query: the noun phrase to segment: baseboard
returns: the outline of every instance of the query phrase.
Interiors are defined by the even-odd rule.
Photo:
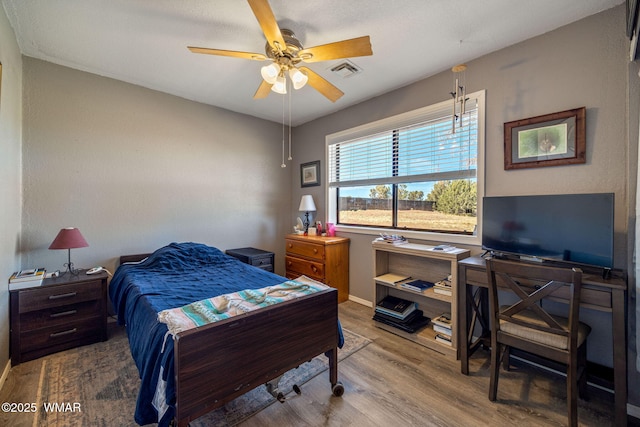
[[[4,370],[3,368],[2,376],[0,376],[0,389],[2,389],[10,371],[11,367],[11,360],[9,359],[6,364]]]
[[[630,416],[640,420],[640,407],[627,403],[627,414]]]
[[[367,300],[353,296],[354,295],[349,295],[349,301],[350,301],[372,308],[373,306],[371,302]]]

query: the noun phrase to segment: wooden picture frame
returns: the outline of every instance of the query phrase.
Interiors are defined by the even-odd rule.
[[[301,164],[300,171],[301,187],[320,186],[320,160]]]
[[[504,170],[586,163],[586,107],[504,123]]]

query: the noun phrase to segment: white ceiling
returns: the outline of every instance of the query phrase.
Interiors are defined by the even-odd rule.
[[[277,122],[282,122],[283,96],[273,93],[261,101],[252,97],[261,81],[260,68],[267,63],[236,58],[194,54],[187,50],[187,45],[264,53],[265,38],[246,0],[1,0],[24,55],[146,87],[188,99]],[[272,0],[270,4],[280,27],[293,30],[305,48],[366,35],[371,37],[373,56],[352,58],[351,62],[363,69],[362,73],[343,78],[328,71],[340,60],[307,65],[343,91],[345,95],[333,104],[308,85],[292,94],[292,122],[295,126],[355,104],[451,68],[455,64],[465,62],[623,3],[623,0]]]

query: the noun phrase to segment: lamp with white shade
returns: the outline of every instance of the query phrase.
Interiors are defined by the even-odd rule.
[[[316,211],[316,207],[313,199],[311,195],[303,195],[300,202],[299,211],[305,212],[305,219],[303,223],[304,227],[304,235],[308,235],[308,230],[310,222],[309,219],[309,211]]]

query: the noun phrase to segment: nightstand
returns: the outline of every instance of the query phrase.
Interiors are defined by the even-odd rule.
[[[350,239],[338,237],[307,236],[291,234],[286,236],[286,277],[291,280],[304,275],[321,282],[338,290],[338,302],[347,301],[349,296],[349,249]]]
[[[84,270],[77,276],[66,274],[60,277],[44,279],[40,286],[10,291],[10,325],[11,345],[10,349],[12,366],[49,354],[79,346],[107,340],[107,274],[103,272],[88,276]]]
[[[270,272],[274,272],[274,253],[250,247],[240,248],[226,250],[226,254],[237,258],[243,262],[265,270]]]

